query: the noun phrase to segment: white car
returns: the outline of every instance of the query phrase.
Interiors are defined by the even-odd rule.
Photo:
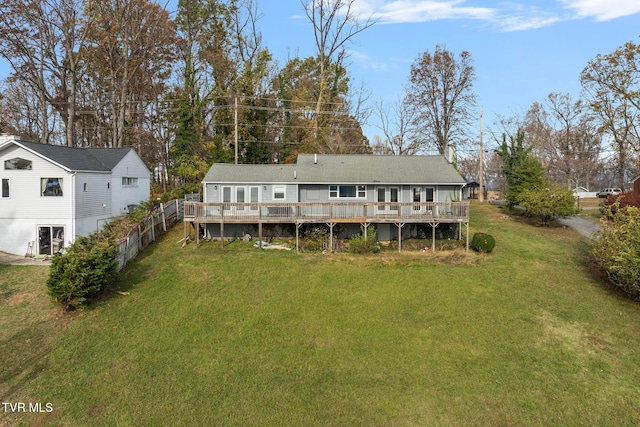
[[[622,190],[619,188],[606,188],[596,193],[597,197],[604,198],[608,197],[610,195],[617,195],[622,193]]]

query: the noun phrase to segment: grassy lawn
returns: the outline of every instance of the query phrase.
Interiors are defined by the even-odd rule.
[[[459,253],[455,256],[386,252],[370,256],[303,254],[281,251],[260,251],[242,242],[229,243],[223,250],[214,242],[180,249],[181,226],[176,227],[161,243],[154,245],[124,270],[116,294],[75,314],[61,318],[44,293],[43,267],[0,267],[0,398],[5,402],[51,402],[53,413],[0,413],[0,424],[49,425],[456,425],[638,425],[640,418],[640,304],[629,301],[592,277],[583,237],[565,228],[534,228],[508,216],[495,206],[473,204],[471,230],[491,233],[497,240],[496,250],[488,256]]]

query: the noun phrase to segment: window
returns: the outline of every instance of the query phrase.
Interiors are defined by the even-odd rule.
[[[4,198],[9,198],[10,196],[10,184],[9,179],[3,178],[1,184],[2,185],[1,192],[1,197]]]
[[[329,198],[366,198],[366,185],[329,185]]]
[[[255,186],[254,187],[250,187],[250,201],[252,204],[260,202],[259,201],[259,187]],[[252,205],[250,210],[258,210],[258,206],[256,205]]]
[[[425,201],[428,202],[433,202],[434,200],[434,189],[432,188],[426,188],[425,191]]]
[[[239,203],[245,203],[245,188],[243,187],[237,187],[236,190],[236,202]],[[239,206],[238,205],[237,210],[244,210],[244,206]]]
[[[6,160],[4,163],[4,170],[32,170],[32,161],[20,158],[13,158],[15,159]]]
[[[63,180],[62,178],[41,178],[41,196],[50,196],[59,197],[63,196],[62,184]]]
[[[286,187],[284,186],[274,186],[273,189],[273,199],[276,200],[284,200],[285,198],[286,191]]]
[[[122,186],[125,187],[137,187],[138,185],[138,178],[136,177],[122,177]]]

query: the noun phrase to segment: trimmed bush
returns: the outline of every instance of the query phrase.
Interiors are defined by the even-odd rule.
[[[610,221],[603,221],[603,229],[597,233],[591,245],[591,251],[597,263],[606,273],[611,283],[617,286],[630,295],[636,298],[640,297],[640,209],[628,206],[626,207],[617,207],[616,212],[608,215]]]
[[[67,310],[72,310],[84,304],[88,297],[94,295],[101,290],[116,277],[118,264],[116,247],[107,239],[93,235],[89,237],[79,237],[73,244],[68,247],[63,255],[55,255],[52,261],[48,278],[46,284],[48,294],[51,296]]]
[[[484,233],[475,233],[470,244],[471,248],[476,251],[480,252],[491,253],[495,246],[495,241],[494,237],[488,234]]]

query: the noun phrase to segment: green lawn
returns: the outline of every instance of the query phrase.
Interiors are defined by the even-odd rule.
[[[180,249],[181,225],[127,267],[117,288],[128,295],[117,294],[63,319],[45,296],[43,267],[0,267],[0,358],[5,362],[0,372],[0,397],[3,402],[51,402],[52,413],[0,414],[0,421],[29,425],[403,425],[567,425],[638,425],[640,421],[640,307],[593,278],[583,238],[564,228],[534,228],[507,215],[493,205],[472,206],[471,232],[488,232],[496,237],[496,251],[486,256],[458,253],[454,256],[387,252],[369,256],[306,254],[281,251],[261,251],[236,241],[222,249],[214,242]]]

